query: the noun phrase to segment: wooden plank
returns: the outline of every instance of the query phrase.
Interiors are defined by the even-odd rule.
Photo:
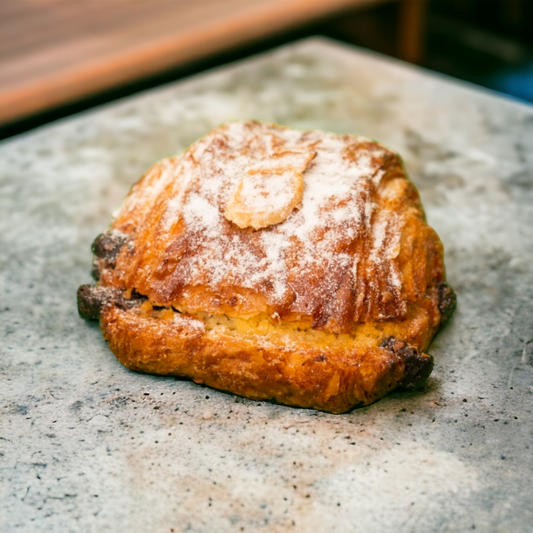
[[[0,4],[0,123],[6,123],[164,70],[320,18],[342,10],[369,4],[382,3],[386,0],[231,0],[3,0]]]
[[[418,63],[422,62],[424,32],[425,26],[425,16],[427,5],[426,0],[401,0],[400,8],[399,41],[399,57],[409,62]]]

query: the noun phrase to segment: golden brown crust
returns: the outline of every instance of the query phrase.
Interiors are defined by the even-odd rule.
[[[95,241],[94,250],[100,287],[80,290],[80,313],[100,318],[103,333],[113,352],[125,366],[137,371],[185,376],[208,385],[256,399],[273,399],[279,402],[337,412],[374,401],[397,386],[413,386],[428,377],[433,359],[423,353],[454,303],[450,290],[444,288],[443,246],[435,232],[426,224],[418,193],[407,178],[399,156],[378,144],[359,137],[297,131],[269,124],[246,122],[222,125],[176,158],[164,160],[152,167],[131,190],[109,232]],[[279,190],[279,176],[291,178],[298,175],[304,180],[302,189]],[[262,206],[260,216],[254,217],[253,206]]]
[[[340,336],[319,332],[316,338],[304,332],[287,329],[276,331],[268,320],[239,323],[238,320],[221,317],[207,321],[170,310],[151,311],[141,307],[134,310],[126,310],[114,305],[106,308],[101,317],[102,330],[111,349],[125,366],[133,370],[153,374],[187,376],[197,382],[257,400],[271,399],[281,403],[340,413],[359,405],[368,405],[403,383],[411,374],[406,355],[383,344],[392,337],[384,332],[395,327],[385,327],[385,331],[363,324],[355,336]],[[429,375],[433,364],[432,357],[410,348],[422,361],[423,375],[414,385]],[[415,336],[420,336],[420,332],[413,332]]]

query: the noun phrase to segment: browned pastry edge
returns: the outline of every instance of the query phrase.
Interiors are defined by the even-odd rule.
[[[449,321],[452,315],[456,308],[457,304],[457,298],[455,293],[451,287],[445,282],[438,283],[438,305],[441,316],[441,319],[439,325],[439,330],[443,328]]]
[[[381,343],[380,347],[399,355],[402,357],[405,365],[403,377],[398,386],[408,389],[413,389],[428,378],[433,368],[433,357],[428,354],[421,353],[415,348],[400,340],[393,337],[389,337]]]
[[[398,387],[413,389],[427,379],[433,367],[433,357],[403,340],[390,336],[383,338],[367,348],[342,346],[325,348],[302,342],[301,349],[288,348],[283,342],[270,336],[262,338],[258,335],[237,334],[223,327],[206,328],[201,319],[169,309],[146,312],[147,299],[139,294],[125,295],[122,291],[84,284],[78,291],[79,313],[86,318],[99,319],[104,336],[110,347],[122,364],[132,370],[145,373],[188,377],[199,383],[257,400],[272,400],[283,404],[314,408],[334,413],[342,413],[358,406],[368,405]],[[435,294],[435,307],[444,309],[450,305],[452,290],[440,285]],[[421,339],[415,339],[415,344],[420,344]]]

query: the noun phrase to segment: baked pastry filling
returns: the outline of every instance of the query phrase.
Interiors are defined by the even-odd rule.
[[[79,312],[87,318],[97,318],[113,353],[131,370],[185,376],[214,387],[249,397],[337,412],[374,401],[397,386],[413,387],[430,374],[434,360],[424,352],[455,307],[455,296],[445,282],[442,246],[436,233],[426,224],[418,193],[406,176],[400,157],[379,144],[360,137],[299,130],[249,121],[231,123],[218,127],[179,156],[158,162],[134,185],[108,231],[95,240],[93,271],[98,285],[79,287]]]

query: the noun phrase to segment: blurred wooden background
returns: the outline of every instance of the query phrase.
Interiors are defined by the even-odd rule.
[[[244,45],[300,25],[349,12],[353,17],[353,10],[361,7],[388,3],[396,0],[0,0],[0,125],[10,123],[158,73],[221,51]],[[420,56],[424,6],[424,0],[400,0],[398,56],[416,62]]]

